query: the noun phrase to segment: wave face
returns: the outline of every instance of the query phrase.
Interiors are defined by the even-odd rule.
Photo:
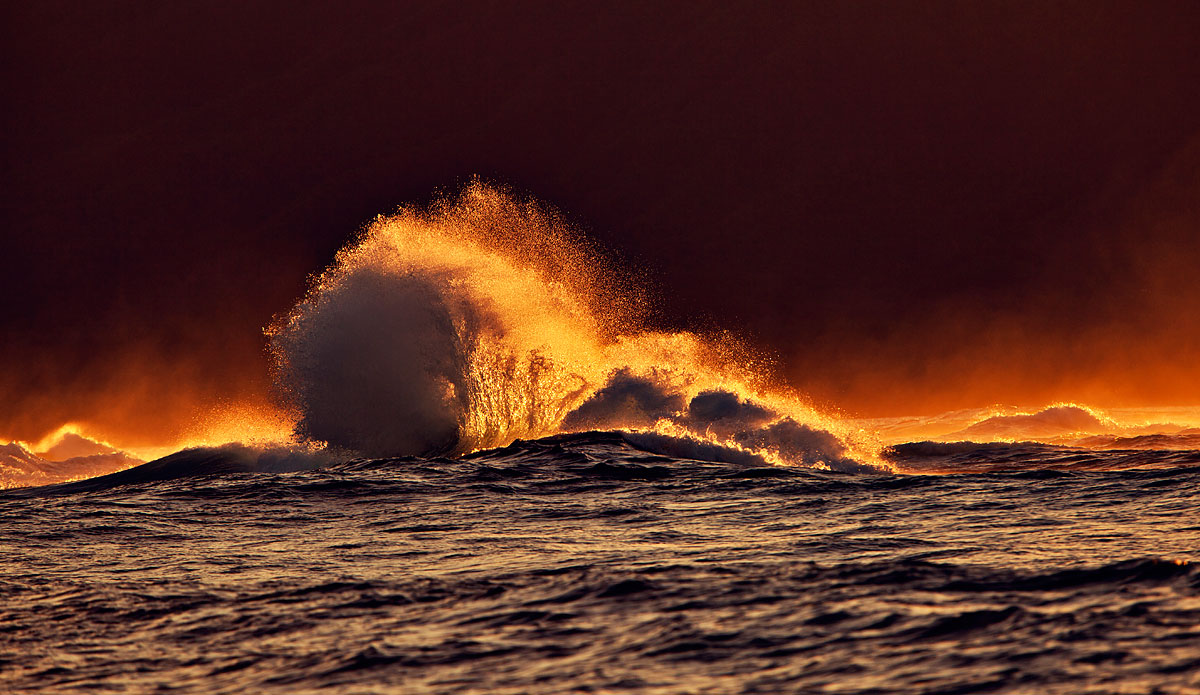
[[[298,414],[297,432],[302,438],[369,456],[454,455],[563,432],[608,429],[644,432],[710,443],[752,455],[768,463],[851,470],[887,468],[875,443],[851,426],[816,411],[798,397],[769,386],[762,361],[731,340],[706,339],[694,333],[649,331],[639,324],[647,303],[602,255],[571,231],[554,212],[476,182],[456,199],[379,218],[314,281],[306,297],[268,329],[279,389]]]

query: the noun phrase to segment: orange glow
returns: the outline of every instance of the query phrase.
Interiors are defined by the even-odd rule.
[[[31,451],[48,460],[59,461],[76,456],[105,452],[118,451],[122,448],[107,441],[102,437],[89,432],[81,423],[68,422],[35,442],[18,442]],[[85,440],[86,442],[72,446],[71,442]]]
[[[233,442],[261,446],[292,443],[293,418],[277,408],[260,404],[242,403],[212,408],[195,417],[192,424],[176,436],[148,444],[142,439],[127,440],[107,435],[103,429],[85,423],[71,422],[63,425],[36,441],[11,440],[7,446],[0,446],[0,488],[68,482],[114,472],[188,448],[219,445]]]
[[[379,409],[407,399],[420,403],[419,416],[444,408],[457,429],[456,453],[505,445],[517,438],[541,437],[573,429],[601,426],[581,420],[573,426],[567,416],[596,396],[615,375],[627,375],[685,404],[704,392],[725,392],[768,412],[762,427],[787,421],[834,435],[847,457],[883,468],[878,442],[866,432],[818,410],[779,383],[766,360],[732,337],[645,330],[639,320],[646,307],[643,296],[620,281],[611,265],[544,208],[525,203],[477,182],[458,201],[445,201],[429,211],[403,209],[394,216],[377,218],[356,243],[343,250],[330,268],[316,278],[307,298],[269,329],[280,378],[298,410],[309,412],[301,424],[313,439],[331,441],[375,414],[367,411],[352,422],[342,422],[343,413],[321,411],[323,401],[368,402],[390,364],[366,377],[345,371],[343,364],[364,360],[362,344],[342,344],[344,335],[359,331],[362,343],[381,343],[370,355],[416,349],[415,353],[383,360],[429,360],[429,353],[462,352],[462,367],[438,363],[406,373],[394,390],[417,388],[409,382],[441,381],[410,393],[385,393]],[[769,461],[782,462],[781,453],[771,445],[739,443],[714,430],[690,426],[677,419],[651,423],[605,420],[605,425],[650,430],[749,450]],[[380,337],[388,318],[376,315],[370,303],[411,293],[421,306],[396,310],[417,313],[392,336]],[[394,438],[390,443],[368,442],[380,453],[420,453]],[[427,318],[422,311],[434,305],[445,314]],[[410,348],[399,344],[428,340],[429,347]],[[340,370],[336,378],[322,373],[332,365]],[[364,441],[359,431],[346,433],[353,441]],[[419,331],[411,327],[420,320],[429,323]]]
[[[1200,268],[1196,204],[1200,197],[1200,135],[1194,134],[1154,175],[1138,183],[1136,194],[1127,199],[1104,201],[1091,220],[1063,228],[1050,221],[1040,230],[1044,239],[1013,258],[1036,282],[1013,273],[1003,295],[983,301],[967,292],[950,292],[871,332],[859,331],[850,315],[785,355],[791,380],[816,398],[865,417],[889,417],[904,413],[928,416],[992,403],[1033,404],[1080,402],[1109,411],[1166,407],[1191,408],[1200,404],[1200,282],[1195,269]],[[1068,283],[1077,258],[1101,257],[1082,286]]]
[[[1146,357],[1163,345],[1132,347],[1100,332],[1081,336],[1074,346],[1047,346],[1012,317],[997,316],[986,334],[974,336],[952,308],[940,308],[928,318],[935,332],[918,327],[878,351],[887,359],[863,360],[875,347],[863,344],[827,360],[825,370],[796,360],[791,366],[806,373],[789,384],[774,361],[733,335],[650,329],[652,308],[640,281],[575,232],[552,210],[475,181],[457,198],[445,198],[428,209],[408,208],[375,219],[312,283],[305,297],[266,328],[277,384],[273,394],[265,373],[235,396],[219,397],[187,363],[164,373],[138,368],[135,354],[95,390],[111,394],[102,417],[70,420],[49,432],[33,427],[36,419],[14,420],[11,435],[24,452],[55,462],[107,455],[112,466],[156,458],[183,448],[224,444],[328,443],[367,455],[435,452],[459,454],[568,431],[615,428],[705,442],[759,457],[770,464],[829,467],[830,452],[879,469],[889,469],[882,447],[908,441],[1035,441],[1076,446],[1119,446],[1123,439],[1155,434],[1198,434],[1200,407],[1175,405],[1153,408],[1120,398],[1120,381],[1104,376],[1118,360],[1140,365],[1128,375],[1150,390],[1157,379],[1178,378],[1177,369]],[[765,413],[753,425],[760,434],[777,425],[795,425],[802,436],[824,448],[824,458],[792,453],[775,438],[687,418],[685,404],[714,391],[731,395],[735,406]],[[672,414],[653,413],[617,392],[600,422],[580,415],[623,379],[675,405]],[[1064,362],[1104,355],[1093,383],[1057,377]],[[75,401],[46,393],[32,400],[31,413],[71,412]],[[904,365],[931,364],[929,333],[948,357],[921,373],[894,378]],[[148,393],[170,393],[170,405],[151,418],[139,404]],[[1049,405],[975,407],[998,398]],[[817,402],[799,393],[794,383],[806,383],[823,399]],[[833,403],[873,417],[851,417],[833,409]],[[805,359],[828,359],[826,352],[814,346]],[[1013,361],[1024,361],[1022,378],[1011,377]],[[1066,392],[1075,400],[1040,398]]]
[[[1120,408],[1103,409],[1079,403],[1061,402],[1034,408],[996,405],[981,408],[965,409],[928,416],[869,418],[854,420],[863,427],[876,432],[882,441],[889,445],[919,440],[948,441],[1004,442],[1028,441],[1085,447],[1101,447],[1111,440],[1158,434],[1200,434],[1200,407]]]
[[[281,409],[266,404],[244,403],[233,403],[214,407],[195,419],[192,424],[177,438],[165,444],[154,446],[130,446],[129,451],[147,460],[151,460],[185,448],[212,446],[235,442],[250,445],[289,444],[293,442],[294,416]]]

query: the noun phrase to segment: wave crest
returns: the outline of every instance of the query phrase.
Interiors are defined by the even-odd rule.
[[[773,463],[839,468],[888,467],[878,456],[878,445],[843,422],[820,413],[794,395],[768,386],[760,361],[733,340],[712,340],[687,332],[661,332],[643,329],[644,296],[627,288],[621,274],[553,212],[477,182],[456,199],[442,201],[427,210],[407,209],[375,220],[355,242],[340,252],[332,266],[315,278],[307,296],[268,329],[278,387],[299,416],[297,431],[303,438],[373,456],[457,454],[570,431],[605,429],[652,432],[718,444],[754,453]]]

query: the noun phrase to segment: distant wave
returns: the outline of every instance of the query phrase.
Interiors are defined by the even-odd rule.
[[[1103,409],[1072,403],[1060,403],[1033,410],[1024,410],[1010,406],[993,406],[986,408],[957,410],[929,416],[896,417],[857,420],[860,426],[878,432],[881,440],[893,444],[925,440],[948,442],[1027,442],[1102,449],[1136,448],[1187,449],[1200,448],[1200,408],[1171,407],[1167,408],[1121,408]]]
[[[124,452],[105,450],[93,450],[80,446],[80,442],[72,441],[67,446],[36,454],[15,442],[0,446],[0,489],[45,485],[97,476],[139,465],[142,461]],[[62,457],[67,452],[76,454]]]
[[[966,439],[982,437],[989,439],[1018,437],[1039,440],[1070,435],[1095,434],[1110,431],[1118,427],[1116,422],[1093,410],[1076,405],[1057,405],[1029,414],[1001,415],[986,418],[958,432],[950,434],[947,438],[960,437]]]

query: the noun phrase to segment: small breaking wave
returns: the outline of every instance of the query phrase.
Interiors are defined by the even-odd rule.
[[[19,443],[0,444],[0,489],[38,486],[88,478],[136,466],[143,461],[123,452],[111,452],[72,456],[58,460],[52,460],[31,452]]]
[[[88,478],[129,468],[143,463],[143,459],[104,442],[84,435],[74,425],[65,425],[38,443],[11,442],[0,446],[0,489],[37,486]]]
[[[992,416],[975,423],[958,432],[950,434],[947,438],[959,437],[967,440],[989,441],[1020,438],[1040,441],[1065,437],[1071,437],[1108,432],[1120,427],[1115,420],[1094,409],[1073,404],[1051,406],[1035,412]]]

